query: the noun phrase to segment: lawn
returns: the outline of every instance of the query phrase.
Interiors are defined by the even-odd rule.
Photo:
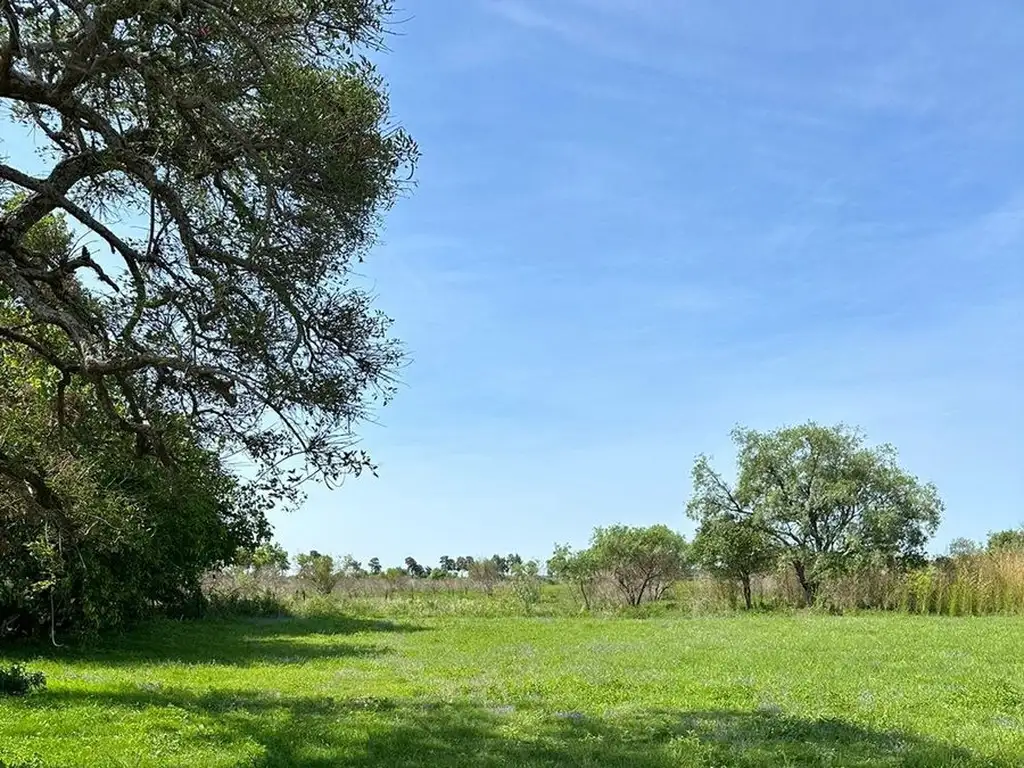
[[[418,619],[410,622],[335,618],[156,623],[116,641],[84,650],[28,648],[0,650],[0,659],[27,661],[50,679],[47,691],[26,697],[0,699],[0,763],[54,766],[538,766],[958,766],[965,768],[1024,766],[1024,620],[1008,618],[951,619],[897,616],[796,616],[647,619]]]

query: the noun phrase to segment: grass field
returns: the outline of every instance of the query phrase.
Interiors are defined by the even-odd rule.
[[[517,766],[916,766],[1024,766],[1024,620],[1013,618],[953,619],[898,616],[831,617],[798,615],[685,619],[418,619],[413,622],[331,618],[160,623],[90,650],[25,648],[0,650],[0,660],[25,660],[48,675],[49,690],[26,697],[0,699],[0,763],[47,766]]]

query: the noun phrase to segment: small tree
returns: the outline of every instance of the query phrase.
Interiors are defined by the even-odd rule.
[[[569,545],[555,545],[553,556],[547,562],[548,574],[563,582],[570,584],[574,589],[574,593],[578,595],[584,609],[589,611],[591,607],[591,596],[598,572],[595,560],[590,550],[583,550],[575,553]]]
[[[541,580],[539,574],[539,564],[534,559],[523,563],[520,558],[520,562],[514,562],[511,566],[511,586],[513,592],[527,610],[540,601],[541,593]]]
[[[290,560],[288,554],[281,546],[274,542],[270,542],[261,545],[252,550],[240,548],[237,552],[233,564],[238,567],[248,570],[282,574],[290,569]]]
[[[719,578],[738,581],[741,587],[745,605],[749,611],[752,607],[751,577],[769,569],[778,557],[778,552],[767,537],[747,520],[740,520],[727,516],[707,518],[702,522],[693,542],[691,552],[692,559],[709,573]]]
[[[395,567],[391,567],[382,573],[385,586],[385,599],[388,599],[394,592],[398,590],[407,577],[406,571],[401,568]]]
[[[424,569],[413,557],[410,556],[405,558],[404,562],[407,575],[417,578],[422,578],[426,573]]]
[[[336,587],[341,575],[340,571],[336,570],[334,560],[331,556],[322,554],[314,550],[306,554],[297,555],[296,561],[299,567],[298,575],[300,580],[318,593],[325,596],[330,595]]]
[[[974,556],[982,552],[982,546],[977,542],[965,537],[958,537],[950,542],[947,552],[951,558],[958,558]]]
[[[368,561],[367,565],[370,575],[377,576],[381,574],[383,569],[380,561],[378,557],[373,557]]]
[[[444,571],[446,574],[457,570],[456,565],[456,561],[447,555],[442,555],[439,561],[440,570]]]
[[[616,525],[605,528],[596,528],[592,538],[591,550],[598,569],[609,574],[628,604],[638,606],[646,599],[660,600],[668,587],[687,573],[687,543],[684,537],[663,525],[656,525],[645,528]]]

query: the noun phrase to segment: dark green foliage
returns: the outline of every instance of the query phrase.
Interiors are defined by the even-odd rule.
[[[0,195],[10,202],[0,219],[0,298],[11,300],[29,321],[0,322],[0,339],[50,368],[56,380],[77,379],[98,393],[96,418],[137,440],[140,453],[176,461],[181,416],[203,448],[247,458],[279,496],[294,501],[302,481],[311,475],[331,481],[372,466],[364,452],[354,449],[354,428],[376,403],[389,399],[402,353],[369,295],[351,285],[351,272],[374,243],[380,217],[406,188],[418,150],[391,117],[385,85],[365,54],[382,48],[391,5],[387,0],[119,0],[115,2],[16,0],[0,16],[0,106],[41,145],[37,155],[0,163]],[[54,214],[77,219],[83,234],[73,247],[40,246],[34,230]],[[62,388],[46,391],[51,408],[63,409]],[[19,472],[0,454],[0,474]]]
[[[16,663],[8,666],[0,665],[0,696],[23,696],[35,691],[45,690],[46,685],[46,678],[44,673],[38,671],[30,672],[20,664]]]
[[[216,455],[198,446],[196,438],[184,422],[166,417],[163,443],[173,448],[176,459],[170,464],[139,450],[138,437],[108,423],[101,402],[109,394],[76,376],[65,380],[54,369],[18,345],[0,344],[0,503],[0,635],[71,629],[88,632],[122,626],[153,610],[193,611],[200,606],[199,586],[204,572],[232,561],[238,547],[252,549],[267,535],[266,500],[225,471]],[[14,322],[24,315],[10,302],[0,303],[0,321]],[[57,392],[64,412],[54,410],[50,400]]]
[[[416,561],[416,559],[410,556],[405,558],[404,562],[406,574],[415,578],[422,578],[428,575],[427,569]]]

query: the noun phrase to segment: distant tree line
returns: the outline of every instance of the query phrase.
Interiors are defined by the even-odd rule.
[[[495,554],[488,558],[468,556],[451,557],[442,554],[436,567],[421,564],[412,556],[406,557],[402,565],[385,568],[378,557],[370,558],[365,564],[348,554],[339,558],[313,550],[295,557],[296,575],[300,582],[309,586],[313,591],[325,595],[330,595],[344,578],[427,579],[445,579],[468,578],[488,586],[509,578],[525,565],[523,558],[516,552],[505,555]],[[268,545],[259,550],[264,567],[283,573],[289,570],[288,554],[277,545]]]
[[[695,579],[717,582],[749,610],[755,606],[755,584],[759,584],[763,600],[765,580],[795,584],[793,602],[810,606],[832,598],[835,585],[842,583],[861,607],[889,607],[893,600],[871,585],[900,584],[903,607],[913,603],[915,610],[939,610],[942,599],[924,595],[950,591],[951,568],[978,580],[982,567],[995,574],[999,567],[981,559],[1016,552],[1024,555],[1024,528],[991,533],[984,544],[961,538],[951,544],[948,556],[928,557],[926,547],[940,520],[942,504],[934,485],[923,483],[902,469],[892,446],[869,446],[861,432],[843,425],[827,427],[812,423],[766,432],[738,428],[731,434],[737,450],[737,473],[730,481],[703,455],[697,457],[692,470],[693,489],[685,512],[697,525],[692,541],[665,525],[642,527],[614,525],[595,528],[585,548],[556,545],[542,577],[540,564],[512,554],[483,557],[442,555],[433,568],[407,556],[401,565],[386,568],[376,556],[364,565],[349,554],[339,558],[313,551],[296,556],[297,580],[314,592],[330,595],[344,579],[381,578],[388,584],[385,595],[417,580],[465,579],[488,593],[500,585],[529,605],[539,600],[540,585],[546,580],[563,583],[584,610],[611,604],[637,606],[674,596],[673,585]],[[288,554],[270,544],[245,555],[250,567],[288,570]],[[966,599],[974,612],[980,598],[965,595],[950,611],[958,612]],[[990,603],[1010,600],[1004,588]]]

